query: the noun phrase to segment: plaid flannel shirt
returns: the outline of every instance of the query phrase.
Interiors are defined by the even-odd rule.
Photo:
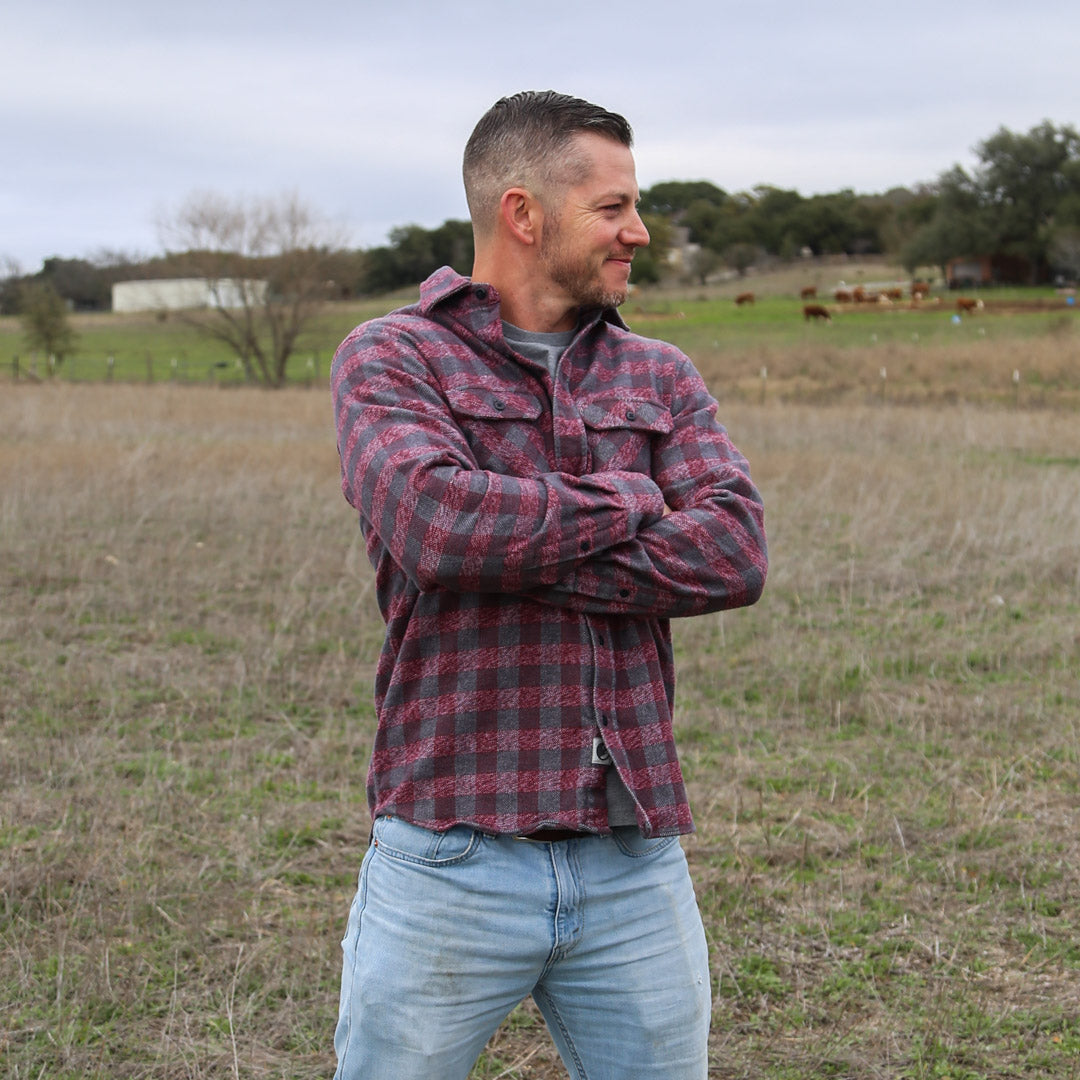
[[[674,668],[668,619],[754,603],[763,589],[767,562],[762,503],[745,462],[716,419],[716,405],[688,358],[673,346],[633,334],[614,310],[588,312],[558,364],[557,377],[512,351],[503,337],[497,291],[442,268],[422,285],[419,302],[357,327],[335,353],[332,381],[344,494],[359,515],[387,633],[376,671],[377,730],[367,778],[371,814],[393,814],[438,832],[463,823],[491,833],[524,834],[544,825],[608,832],[604,767],[593,763],[593,738],[600,733],[634,802],[639,828],[647,837],[691,832],[693,825],[673,737]]]

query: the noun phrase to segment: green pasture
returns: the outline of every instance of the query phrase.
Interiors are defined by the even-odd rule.
[[[1048,296],[1047,290],[1003,290],[984,295],[987,308],[973,315],[958,316],[953,295],[939,294],[940,302],[923,303],[916,308],[906,302],[884,305],[874,303],[837,305],[826,296],[813,301],[829,309],[832,322],[808,321],[803,317],[803,301],[792,295],[764,295],[750,305],[736,306],[730,298],[632,298],[623,309],[624,316],[635,331],[675,342],[690,355],[707,350],[737,351],[748,348],[777,348],[814,343],[841,349],[888,343],[952,344],[968,340],[1007,340],[1053,333],[1061,319],[1071,319],[1077,310],[1062,298]],[[1054,303],[1054,310],[1035,310],[1035,303]],[[994,306],[1009,306],[1008,315],[996,316]],[[1029,303],[1033,310],[1013,310]]]
[[[909,303],[837,305],[825,289],[817,300],[832,311],[832,322],[806,322],[797,293],[749,280],[760,291],[753,305],[735,306],[732,288],[693,291],[641,290],[626,303],[622,313],[634,331],[673,342],[698,361],[713,357],[767,358],[783,350],[885,350],[894,346],[932,349],[967,344],[1016,344],[1070,333],[1076,324],[1076,307],[1049,289],[1006,289],[982,291],[988,308],[973,315],[957,316],[954,294],[942,293],[915,309]],[[161,382],[239,384],[245,379],[238,361],[225,346],[197,330],[185,316],[125,315],[106,313],[73,316],[78,338],[76,352],[58,365],[26,351],[17,318],[0,318],[0,377],[57,378],[75,381]],[[364,301],[330,304],[307,329],[289,363],[288,382],[299,385],[324,385],[334,349],[354,325],[412,300],[410,293]]]

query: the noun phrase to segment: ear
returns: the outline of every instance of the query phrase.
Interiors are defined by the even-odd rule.
[[[543,212],[538,199],[525,188],[512,188],[503,193],[500,203],[500,216],[504,225],[515,238],[524,244],[533,245],[538,242],[543,220]]]

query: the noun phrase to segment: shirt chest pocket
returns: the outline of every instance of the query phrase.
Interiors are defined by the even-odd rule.
[[[610,395],[594,396],[578,402],[578,409],[586,428],[593,469],[621,469],[651,473],[651,446],[654,437],[670,434],[674,426],[670,410],[662,403],[652,398],[638,396]]]
[[[544,425],[538,423],[544,411],[543,403],[537,395],[521,390],[500,387],[466,386],[447,390],[447,400],[456,423],[465,436],[480,468],[521,477],[536,475],[548,470],[543,431]]]

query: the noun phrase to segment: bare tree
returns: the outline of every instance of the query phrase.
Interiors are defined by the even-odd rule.
[[[331,292],[330,266],[341,244],[335,229],[314,214],[294,193],[256,200],[232,199],[214,192],[194,192],[177,210],[159,219],[159,232],[166,249],[187,274],[207,281],[211,310],[201,313],[188,312],[183,315],[203,332],[226,344],[236,355],[249,379],[274,388],[284,385],[287,364],[303,331],[308,328]]]

